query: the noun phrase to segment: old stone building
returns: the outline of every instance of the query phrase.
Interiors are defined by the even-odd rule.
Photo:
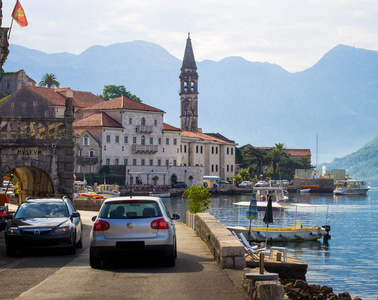
[[[27,76],[24,70],[20,70],[16,72],[1,72],[0,75],[0,99],[8,95],[12,94],[20,89],[25,86],[34,86],[37,84],[34,80]]]

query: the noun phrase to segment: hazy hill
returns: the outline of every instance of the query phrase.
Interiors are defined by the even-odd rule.
[[[272,146],[276,143],[283,143],[289,148],[311,148],[315,164],[316,152],[316,133],[319,137],[318,152],[319,161],[330,161],[336,157],[341,157],[360,148],[377,135],[378,121],[378,52],[339,45],[330,51],[314,66],[302,72],[290,73],[275,64],[248,61],[240,57],[229,57],[217,62],[207,60],[197,63],[199,78],[199,125],[206,132],[218,132],[242,145],[249,143],[255,146]],[[166,111],[165,121],[170,124],[179,127],[179,78],[181,61],[156,44],[142,41],[135,41],[107,46],[93,46],[79,55],[66,53],[48,54],[14,45],[10,47],[11,52],[4,66],[4,71],[16,71],[23,68],[29,76],[39,83],[44,73],[55,73],[62,87],[69,86],[77,90],[90,91],[99,95],[106,84],[124,85],[129,91],[138,96],[146,103]],[[194,53],[197,51],[193,39]]]
[[[378,166],[378,134],[375,138],[368,143],[362,148],[357,151],[346,156],[342,158],[337,158],[331,163],[327,165],[327,169],[345,169],[349,175],[355,178],[361,179],[374,178],[378,178],[378,172],[377,174]]]

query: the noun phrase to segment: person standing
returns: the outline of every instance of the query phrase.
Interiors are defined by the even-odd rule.
[[[20,205],[19,200],[19,185],[18,181],[17,181],[14,187],[15,201],[17,205]]]

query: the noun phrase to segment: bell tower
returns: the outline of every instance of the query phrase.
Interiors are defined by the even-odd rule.
[[[180,116],[181,130],[185,131],[198,132],[198,74],[193,51],[189,32],[188,35],[181,71],[180,78],[180,106],[181,114]]]

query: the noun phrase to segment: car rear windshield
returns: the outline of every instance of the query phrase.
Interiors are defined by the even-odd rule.
[[[63,218],[61,217],[68,218],[69,214],[67,207],[65,203],[39,203],[33,202],[35,203],[25,203],[20,206],[16,214],[15,213],[15,218]]]
[[[100,218],[113,219],[123,219],[146,218],[150,218],[161,217],[162,215],[160,208],[157,202],[153,201],[133,200],[135,201],[128,201],[110,202],[106,203],[105,202],[100,214]]]

